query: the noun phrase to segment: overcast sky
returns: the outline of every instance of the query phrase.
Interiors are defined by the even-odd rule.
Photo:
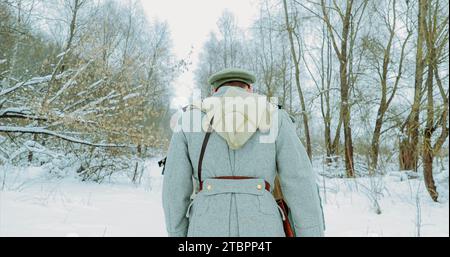
[[[192,49],[193,51],[191,58],[192,64],[188,72],[182,75],[174,84],[176,88],[176,95],[185,99],[176,99],[173,103],[177,105],[187,103],[186,97],[190,97],[194,83],[193,71],[198,61],[198,56],[204,43],[208,39],[208,35],[212,30],[217,31],[216,23],[223,11],[227,9],[232,12],[235,16],[239,26],[244,29],[250,27],[258,11],[257,4],[257,0],[141,0],[146,13],[151,21],[156,18],[162,21],[167,21],[170,29],[173,42],[174,51],[178,58],[185,58]]]

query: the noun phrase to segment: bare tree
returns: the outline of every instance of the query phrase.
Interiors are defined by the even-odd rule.
[[[352,132],[350,120],[351,114],[350,91],[350,87],[355,81],[352,72],[352,63],[351,61],[354,44],[361,20],[364,14],[367,5],[367,1],[361,1],[359,5],[354,5],[354,0],[347,0],[345,4],[345,9],[337,4],[334,0],[332,8],[326,4],[324,0],[321,0],[321,7],[323,18],[330,36],[335,53],[339,61],[341,108],[340,115],[343,121],[344,129],[344,140],[345,145],[344,152],[346,168],[346,173],[348,177],[355,177],[353,154]],[[337,32],[337,28],[333,26],[330,17],[330,11],[337,12],[339,24],[342,28],[341,32]],[[340,43],[339,45],[338,39],[340,39]]]
[[[208,77],[219,70],[232,67],[239,68],[247,68],[249,60],[246,57],[246,53],[244,53],[243,41],[244,35],[241,30],[237,25],[234,15],[230,12],[226,10],[222,14],[217,23],[217,26],[219,33],[211,32],[208,41],[206,42],[200,55],[200,62],[195,71],[195,77],[197,84],[202,91],[202,95],[207,96],[211,94],[210,86],[207,83]]]
[[[375,123],[372,135],[370,154],[370,161],[369,166],[371,174],[374,174],[378,166],[379,149],[380,139],[382,132],[382,128],[385,120],[385,116],[390,106],[392,101],[396,95],[403,72],[403,65],[406,53],[405,51],[408,41],[412,34],[412,31],[406,26],[407,34],[403,40],[400,40],[400,53],[397,61],[398,65],[395,69],[394,65],[393,54],[395,50],[394,42],[398,27],[397,6],[397,1],[394,0],[389,2],[389,7],[385,14],[378,10],[375,11],[380,14],[382,20],[385,25],[388,32],[388,38],[385,46],[374,37],[370,37],[365,38],[363,45],[367,49],[370,54],[369,60],[370,59],[374,60],[376,72],[378,74],[381,92],[380,101],[378,105],[377,115],[375,119]],[[389,80],[389,73],[391,72],[395,73],[393,81]]]
[[[427,68],[425,87],[426,87],[426,121],[425,128],[423,132],[423,140],[422,155],[424,179],[426,187],[431,197],[434,201],[438,200],[439,195],[437,191],[433,176],[433,160],[435,156],[448,136],[448,98],[449,90],[447,86],[447,93],[442,84],[439,72],[440,56],[445,56],[445,47],[448,46],[448,11],[448,6],[442,5],[439,0],[435,0],[424,4],[423,10],[425,18],[424,27],[424,37],[427,50],[425,61]],[[439,91],[443,101],[443,108],[436,124],[435,119],[436,105],[434,97],[434,79],[436,79]],[[432,140],[434,132],[440,127],[441,133],[437,141],[433,144]]]
[[[334,73],[333,66],[333,58],[331,42],[329,35],[325,26],[322,26],[321,44],[319,47],[319,53],[316,53],[305,47],[304,52],[308,54],[308,56],[302,55],[305,67],[314,83],[317,89],[320,102],[320,112],[324,127],[324,139],[326,155],[325,162],[328,164],[336,160],[336,157],[339,153],[339,143],[342,120],[338,114],[338,120],[333,139],[332,133],[333,103],[333,92],[338,88],[333,88],[334,79],[333,78]]]
[[[306,141],[306,150],[308,155],[311,160],[312,156],[312,149],[310,132],[309,125],[309,120],[306,108],[305,100],[302,88],[300,82],[300,59],[297,55],[294,39],[295,29],[292,25],[289,19],[290,19],[288,11],[288,8],[286,0],[283,0],[283,4],[285,17],[286,27],[290,44],[291,56],[294,63],[295,77],[295,81],[297,89],[299,96],[302,114],[303,125]],[[300,57],[303,53],[299,53]],[[297,25],[297,22],[293,23]],[[299,39],[297,36],[297,42]]]
[[[53,44],[42,39],[46,36],[34,31],[33,35],[29,34],[34,28],[32,23],[24,25],[26,29],[24,38],[40,38],[30,42],[31,51],[38,52],[42,47],[46,52],[42,53],[41,69],[24,72],[23,79],[13,79],[14,83],[5,83],[2,78],[12,77],[0,69],[0,135],[7,135],[11,139],[0,143],[7,144],[14,142],[10,147],[20,147],[31,142],[49,149],[56,149],[70,156],[77,156],[82,163],[79,172],[83,179],[94,179],[99,181],[116,170],[130,170],[132,181],[138,182],[142,174],[142,159],[147,155],[146,148],[151,147],[163,147],[166,141],[165,126],[161,125],[163,118],[167,114],[170,82],[183,67],[183,62],[178,62],[172,55],[170,37],[166,24],[148,21],[137,1],[132,1],[126,6],[113,1],[95,4],[88,0],[68,0],[64,2],[48,2],[61,10],[66,10],[69,15],[65,20],[54,18],[55,13],[48,12],[45,19],[53,21],[49,26],[56,26],[67,33],[62,41],[60,36]],[[39,161],[43,151],[37,151],[33,147],[24,147],[29,150],[28,159],[31,163]],[[19,58],[24,58],[30,53],[22,48],[17,53]],[[42,16],[34,15],[36,20],[43,19]],[[15,22],[12,18],[8,23],[8,27]],[[15,37],[8,30],[7,36]],[[7,59],[13,55],[8,52]],[[4,26],[2,21],[0,32]]]
[[[416,48],[415,71],[414,94],[413,103],[408,117],[401,128],[401,130],[404,135],[400,143],[400,155],[399,153],[400,168],[404,170],[413,170],[417,171],[418,157],[419,152],[418,148],[419,138],[419,119],[421,104],[421,100],[423,96],[423,77],[425,65],[424,52],[424,44],[425,18],[428,0],[418,0],[417,37]]]

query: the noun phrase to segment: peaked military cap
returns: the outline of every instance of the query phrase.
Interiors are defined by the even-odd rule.
[[[212,87],[216,89],[222,85],[228,82],[235,81],[239,81],[245,83],[249,85],[254,83],[256,80],[255,76],[248,71],[244,70],[245,69],[233,68],[228,68],[220,71],[216,73],[209,77],[208,82]]]

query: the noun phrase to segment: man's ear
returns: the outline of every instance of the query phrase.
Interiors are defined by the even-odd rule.
[[[247,90],[248,91],[246,92],[253,93],[253,86],[252,85],[248,85]]]

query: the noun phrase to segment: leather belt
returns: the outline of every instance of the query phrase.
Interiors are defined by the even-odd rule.
[[[211,134],[213,130],[212,127],[214,116],[210,120],[208,128],[206,132],[203,140],[199,158],[198,162],[198,166],[197,173],[198,171],[199,189],[200,192],[203,188],[202,171],[202,164],[206,148]],[[211,179],[229,179],[233,180],[246,179],[258,179],[254,177],[242,176],[217,176],[219,177],[214,177]],[[270,192],[270,185],[266,180],[265,183],[265,189]]]

